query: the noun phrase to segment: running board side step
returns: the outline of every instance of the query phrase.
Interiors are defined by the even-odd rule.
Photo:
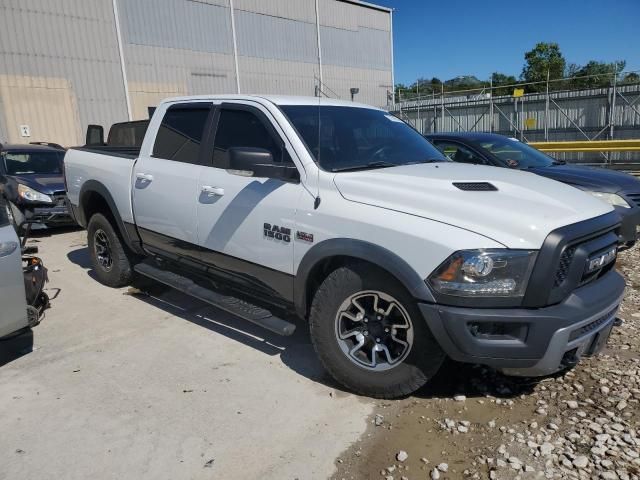
[[[162,269],[152,264],[144,262],[133,266],[136,272],[198,299],[255,324],[279,335],[290,336],[295,332],[295,325],[275,316],[268,310],[232,296],[222,294],[198,285],[190,279],[167,270]]]

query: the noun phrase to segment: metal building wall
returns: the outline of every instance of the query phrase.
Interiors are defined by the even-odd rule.
[[[352,86],[361,89],[355,100],[380,106],[387,104],[387,91],[392,91],[391,13],[349,0],[3,0],[0,9],[0,141],[22,142],[44,140],[70,145],[81,143],[88,123],[108,125],[131,117],[135,119],[146,118],[150,107],[167,97],[203,93],[236,93],[238,83],[242,93],[259,93],[313,95],[322,76],[324,94],[349,99]],[[30,125],[31,137],[20,137],[19,125]],[[233,28],[236,33],[237,58],[234,54]],[[318,35],[323,47],[318,52]]]
[[[361,89],[356,96],[357,101],[378,106],[387,106],[388,92],[393,92],[391,24],[391,16],[390,12],[366,8],[352,3],[333,0],[319,0],[320,33],[322,49],[323,82],[342,98],[350,99],[350,88],[355,87]]]
[[[71,145],[82,143],[83,131],[87,124],[97,122],[107,123],[119,121],[126,117],[126,105],[115,32],[115,24],[111,1],[99,0],[3,0],[0,5],[0,140],[9,142],[50,141]],[[31,137],[20,137],[19,125],[29,125]]]

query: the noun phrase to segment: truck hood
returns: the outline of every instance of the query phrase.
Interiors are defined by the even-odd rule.
[[[573,165],[558,165],[548,167],[532,168],[530,171],[549,178],[573,185],[584,190],[611,193],[640,193],[640,180],[627,173],[608,170],[604,168]]]
[[[42,193],[49,195],[59,192],[64,192],[65,190],[63,176],[58,174],[33,174],[31,175],[14,175],[9,177],[12,178],[18,183],[26,186]]]
[[[448,224],[478,233],[511,248],[540,248],[548,234],[554,229],[608,213],[613,210],[611,206],[577,189],[532,173],[494,167],[443,162],[430,164],[411,165],[364,171],[339,173],[335,175],[334,182],[341,195],[347,200],[405,213]],[[497,191],[465,191],[455,186],[453,182],[490,182]]]

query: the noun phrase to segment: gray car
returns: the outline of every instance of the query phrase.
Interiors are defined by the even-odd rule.
[[[22,265],[20,242],[15,230],[9,223],[3,198],[0,197],[0,319],[0,339],[29,327],[29,323]]]

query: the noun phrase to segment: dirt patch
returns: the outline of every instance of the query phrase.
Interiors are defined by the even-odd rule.
[[[400,401],[378,403],[369,428],[360,440],[337,459],[334,479],[382,478],[386,479],[475,478],[507,479],[560,478],[623,480],[640,478],[640,440],[637,435],[640,418],[640,335],[640,248],[636,248],[620,253],[618,268],[626,277],[628,288],[619,315],[625,322],[613,331],[606,350],[597,357],[583,360],[575,369],[564,374],[537,380],[523,380],[506,377],[488,368],[449,362],[429,386],[411,397]],[[408,454],[404,461],[397,460],[400,450]]]

